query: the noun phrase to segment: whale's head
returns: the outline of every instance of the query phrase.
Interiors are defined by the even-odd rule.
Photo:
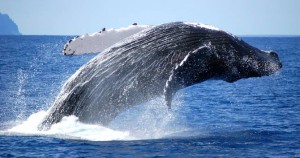
[[[257,77],[268,76],[278,71],[282,66],[277,53],[274,51],[266,51],[260,50],[254,47],[253,47],[241,40],[237,44],[232,46],[234,49],[230,49],[225,53],[226,57],[222,56],[223,65],[221,71],[223,79],[228,82],[233,82],[243,78]]]

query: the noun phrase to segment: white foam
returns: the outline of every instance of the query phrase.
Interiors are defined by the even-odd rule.
[[[64,117],[61,122],[58,123],[51,126],[50,130],[42,131],[38,130],[38,127],[48,113],[50,111],[40,111],[31,115],[28,119],[22,122],[17,122],[17,125],[5,131],[0,131],[0,135],[31,135],[46,136],[64,139],[73,139],[93,141],[131,140],[158,139],[173,136],[187,130],[185,127],[174,123],[176,118],[173,112],[169,112],[163,104],[163,99],[151,101],[144,105],[137,106],[123,113],[114,120],[108,128],[100,125],[90,124],[86,124],[79,121],[77,117],[73,116]],[[179,102],[174,101],[173,111],[178,106]]]
[[[47,114],[48,113],[44,111],[40,111],[31,115],[27,120],[16,126],[4,132],[8,134],[29,135],[40,135],[56,137],[62,138],[73,139],[78,139],[94,141],[99,141],[122,140],[131,140],[136,138],[131,137],[127,131],[119,131],[108,128],[98,125],[85,124],[78,121],[78,118],[74,116],[64,117],[61,122],[53,125],[50,129],[46,131],[41,131],[37,129],[40,123]]]

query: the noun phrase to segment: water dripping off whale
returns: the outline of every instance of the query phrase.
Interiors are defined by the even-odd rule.
[[[233,82],[243,78],[258,77],[270,75],[278,71],[282,66],[277,54],[273,51],[262,51],[252,46],[235,36],[212,26],[194,23],[180,22],[175,22],[154,26],[145,26],[133,25],[128,28],[120,31],[110,30],[90,36],[86,35],[77,38],[65,45],[64,55],[72,55],[95,52],[100,50],[101,52],[78,70],[67,80],[45,119],[41,123],[39,129],[44,130],[49,129],[51,125],[60,122],[63,117],[73,115],[77,116],[81,122],[95,124],[108,125],[117,115],[134,106],[151,100],[162,95],[165,99],[166,109],[171,107],[172,98],[177,91],[186,87],[211,79],[216,79],[223,80],[227,82]],[[109,37],[110,33],[117,36],[107,44],[103,44],[102,40],[104,36]],[[91,42],[83,42],[87,39]],[[76,52],[80,45],[81,49]],[[113,46],[109,44],[116,42]],[[93,44],[93,48],[89,47]]]

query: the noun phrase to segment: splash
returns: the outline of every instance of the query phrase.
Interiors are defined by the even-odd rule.
[[[16,101],[17,105],[21,105],[22,106],[15,107],[15,111],[16,109],[20,110],[20,112],[17,117],[18,120],[22,120],[25,116],[24,111],[26,111],[25,107],[26,107],[27,104],[26,101],[25,93],[26,95],[25,87],[26,81],[28,77],[28,76],[24,70],[20,69],[18,69],[17,75],[18,83],[19,81],[18,86],[17,92],[16,95],[17,100],[16,98]]]
[[[31,115],[27,120],[16,126],[4,132],[4,134],[17,135],[32,135],[47,136],[65,139],[77,139],[95,141],[99,141],[122,140],[131,140],[135,137],[131,137],[127,131],[119,131],[108,128],[98,125],[85,124],[78,121],[78,117],[72,116],[64,117],[60,123],[55,124],[47,131],[39,131],[38,126],[42,120],[48,113],[45,111],[41,111]]]
[[[181,115],[178,112],[182,110],[181,99],[178,94],[175,100],[174,100],[172,109],[169,111],[164,103],[164,98],[162,97],[152,100],[143,105],[137,106],[121,114],[117,117],[115,119],[110,125],[110,127],[116,129],[121,130],[125,130],[130,131],[131,135],[138,139],[159,139],[169,137],[175,137],[188,130],[188,129],[185,125],[185,120],[177,116]]]
[[[131,109],[116,118],[108,127],[92,124],[87,124],[80,122],[76,116],[72,115],[67,117],[63,117],[62,121],[53,125],[48,131],[42,131],[38,130],[38,126],[48,113],[50,111],[40,111],[31,115],[24,122],[17,122],[17,125],[5,131],[0,132],[2,134],[7,135],[44,136],[65,139],[70,139],[94,141],[109,141],[120,140],[124,141],[131,140],[158,139],[167,137],[171,137],[179,133],[186,131],[187,129],[178,123],[176,117],[176,113],[178,106],[174,106],[173,111],[166,111],[162,103],[163,98],[152,101],[148,102],[148,103]],[[175,104],[179,104],[179,102],[175,102]]]

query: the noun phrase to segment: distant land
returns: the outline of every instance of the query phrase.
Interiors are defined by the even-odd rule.
[[[19,31],[17,24],[6,14],[4,14],[0,13],[0,35],[21,35],[21,33]]]

